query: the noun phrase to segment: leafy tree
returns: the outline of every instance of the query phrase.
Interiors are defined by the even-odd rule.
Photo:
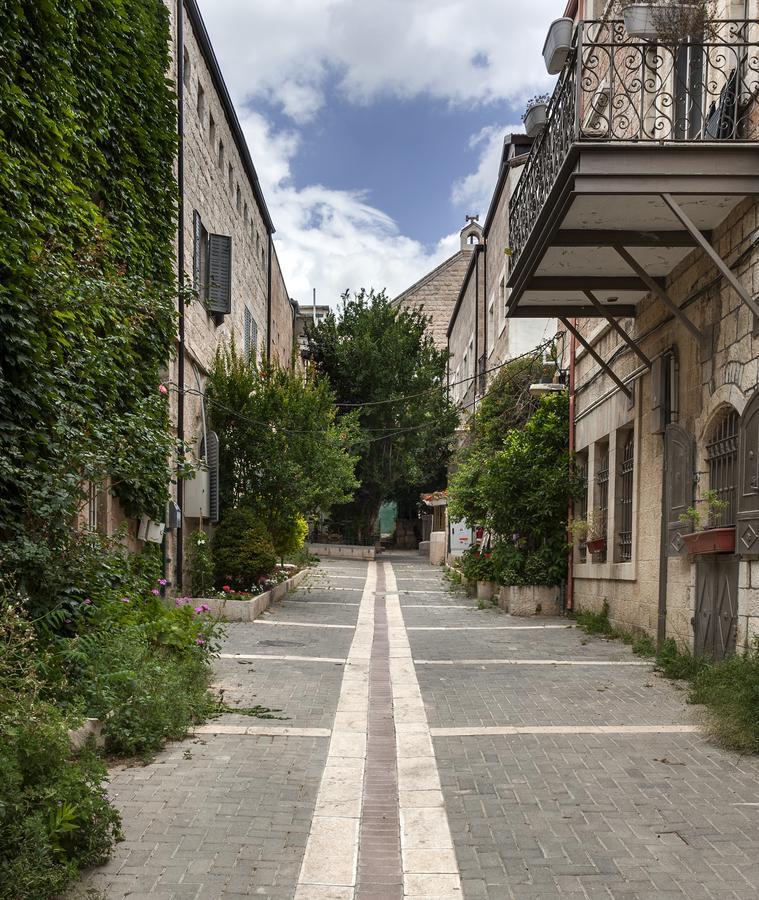
[[[362,289],[352,296],[346,292],[338,314],[330,313],[321,322],[307,330],[310,353],[318,371],[328,376],[344,418],[356,410],[362,434],[357,472],[360,485],[352,501],[336,511],[334,517],[348,524],[360,540],[372,535],[382,501],[397,500],[401,504],[419,496],[420,491],[438,488],[444,483],[457,421],[456,411],[448,401],[446,387],[446,351],[437,349],[427,330],[428,321],[419,310],[394,307],[384,293]]]
[[[274,536],[280,535],[286,544],[299,517],[312,516],[350,498],[356,484],[354,473],[356,458],[350,448],[357,438],[353,416],[337,422],[333,395],[326,380],[312,375],[304,377],[299,373],[245,359],[232,344],[227,348],[219,350],[209,379],[208,394],[211,424],[219,436],[222,518],[226,510],[242,506],[249,508]]]

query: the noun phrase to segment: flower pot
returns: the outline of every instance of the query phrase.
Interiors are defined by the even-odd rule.
[[[525,131],[528,136],[534,138],[538,136],[543,130],[546,124],[547,108],[546,104],[541,103],[531,107],[525,114],[524,119]]]
[[[479,600],[490,601],[497,589],[496,583],[492,581],[477,581],[477,599]]]
[[[646,40],[654,40],[657,36],[657,30],[655,22],[653,9],[650,4],[641,3],[627,5],[622,12],[625,29],[630,37]]]
[[[571,48],[573,25],[573,19],[566,17],[552,21],[543,48],[543,56],[548,74],[556,74],[561,71],[568,56]]]
[[[595,553],[600,553],[605,551],[607,547],[607,538],[597,538],[592,540],[587,540],[586,545],[587,552],[592,554]]]
[[[688,555],[701,555],[721,553],[731,553],[735,551],[735,527],[718,527],[681,535]]]

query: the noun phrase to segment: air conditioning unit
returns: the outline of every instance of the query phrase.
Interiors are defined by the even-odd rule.
[[[583,117],[582,132],[584,136],[602,138],[608,135],[610,122],[610,89],[608,85],[601,85],[592,97]]]

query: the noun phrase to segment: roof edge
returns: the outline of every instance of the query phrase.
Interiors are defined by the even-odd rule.
[[[454,254],[439,264],[433,269],[427,273],[390,301],[392,305],[402,302],[405,297],[413,291],[417,290],[456,261],[462,254],[468,251],[460,249]]]
[[[458,314],[475,267],[477,258],[480,253],[485,251],[486,244],[480,243],[475,246],[455,305],[451,317],[446,334],[449,340]]]

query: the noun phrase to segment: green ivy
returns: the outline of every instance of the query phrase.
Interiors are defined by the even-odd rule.
[[[177,196],[173,168],[176,151],[176,105],[167,77],[170,63],[169,15],[164,3],[139,0],[6,1],[2,4],[3,34],[0,74],[0,381],[0,559],[5,570],[14,573],[36,608],[56,605],[71,548],[71,527],[88,483],[109,480],[126,513],[158,515],[166,500],[173,450],[167,400],[158,390],[174,346],[176,291],[173,267]]]

